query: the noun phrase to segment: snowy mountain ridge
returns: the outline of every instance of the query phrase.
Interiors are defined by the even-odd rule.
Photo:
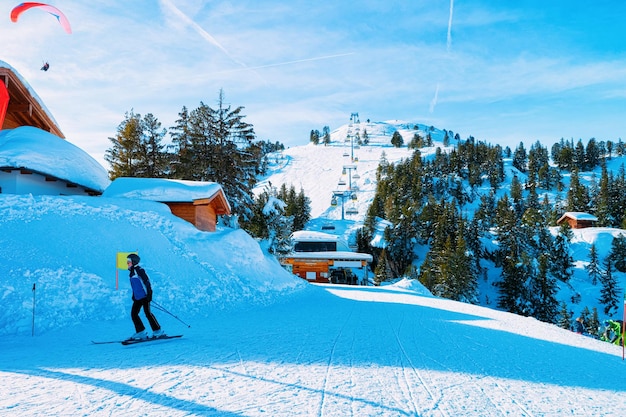
[[[434,146],[419,148],[421,156],[426,159],[433,157],[439,147],[444,153],[454,149],[452,145],[445,147],[443,143],[444,135],[448,134],[450,144],[457,144],[452,133],[414,122],[392,120],[384,122],[349,123],[332,131],[330,144],[307,145],[288,149],[276,157],[272,172],[258,185],[257,191],[270,184],[277,188],[284,184],[302,188],[311,201],[313,219],[306,227],[317,231],[330,224],[336,228],[333,232],[354,245],[354,232],[362,226],[365,214],[374,197],[376,185],[376,170],[383,154],[388,162],[394,163],[410,157],[414,152],[406,147],[416,133],[422,137],[431,136]],[[575,318],[586,308],[590,310],[597,308],[601,320],[608,318],[620,319],[622,317],[606,317],[599,302],[601,285],[591,285],[586,267],[589,263],[590,245],[595,244],[600,261],[604,260],[610,251],[613,238],[626,233],[624,229],[597,227],[585,229],[574,229],[570,249],[574,262],[574,274],[568,285],[561,283],[557,299],[565,302]],[[484,260],[483,265],[487,270],[486,279],[479,282],[479,301],[481,305],[493,308],[498,297],[494,283],[501,280],[501,269]],[[505,179],[496,193],[496,198],[500,198],[506,193],[510,195],[510,185],[515,175],[523,183],[526,179],[526,174],[513,167],[511,158],[504,158]],[[348,191],[349,174],[353,185],[349,192],[357,195],[357,201],[345,198],[343,218],[341,205],[331,206],[331,197],[335,191]],[[491,186],[486,182],[477,188],[474,201],[460,208],[469,215],[479,206],[480,195],[491,193]],[[346,138],[353,138],[358,124],[360,133],[367,132],[369,145],[356,146]],[[607,169],[616,173],[622,168],[626,158],[614,156],[607,163]],[[580,172],[580,181],[587,185],[600,176],[599,168],[594,172]],[[402,135],[405,145],[399,148],[391,146],[391,137],[396,131]],[[487,251],[493,251],[497,246],[497,242],[482,238],[482,243]],[[626,274],[615,272],[620,289],[626,289]],[[563,197],[550,190],[547,194],[553,202]],[[563,173],[563,182],[566,191],[569,183],[569,173]],[[418,262],[424,261],[427,247],[420,255]],[[347,174],[343,169],[347,166],[355,167]],[[538,190],[539,200],[543,199],[544,190]],[[345,208],[352,209],[352,214],[346,215]],[[556,233],[559,228],[553,228],[551,233]],[[353,179],[356,172],[359,179]]]

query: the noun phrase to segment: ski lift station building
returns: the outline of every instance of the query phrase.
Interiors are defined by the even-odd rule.
[[[313,231],[297,231],[292,234],[294,245],[293,251],[281,258],[281,264],[292,273],[310,282],[325,283],[344,283],[348,284],[367,283],[368,264],[372,262],[373,258],[371,254],[359,253],[350,251],[349,246],[336,235]]]

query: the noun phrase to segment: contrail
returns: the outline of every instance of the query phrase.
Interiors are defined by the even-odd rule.
[[[449,53],[451,46],[452,40],[451,36],[451,32],[453,16],[454,0],[450,0],[450,9],[448,26],[447,39],[447,50]]]
[[[196,23],[179,9],[169,0],[160,0],[162,5],[166,7],[172,12],[186,23],[192,27],[197,33],[211,44],[218,48],[227,56],[234,62],[242,66],[243,67],[247,67],[244,63],[234,58],[216,39]]]
[[[432,113],[433,113],[438,100],[439,87],[439,83],[437,83],[436,88],[435,94],[432,100],[431,100],[429,112]]]
[[[298,63],[314,61],[346,56],[353,55],[354,51],[349,53],[346,53],[330,55],[318,57],[308,58],[278,63],[261,65],[258,66],[241,68],[236,69],[217,72],[217,74],[236,72],[248,70],[253,70],[265,68],[274,67],[293,64]]]

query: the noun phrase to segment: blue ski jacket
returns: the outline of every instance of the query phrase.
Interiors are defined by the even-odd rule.
[[[141,300],[147,297],[150,299],[152,298],[152,291],[151,284],[149,280],[148,276],[144,269],[138,265],[136,265],[130,268],[130,282],[132,290],[134,300]]]

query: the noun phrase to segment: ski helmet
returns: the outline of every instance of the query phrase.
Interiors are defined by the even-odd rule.
[[[132,253],[127,256],[127,259],[131,261],[132,265],[134,266],[138,265],[140,261],[140,257],[136,254]]]

